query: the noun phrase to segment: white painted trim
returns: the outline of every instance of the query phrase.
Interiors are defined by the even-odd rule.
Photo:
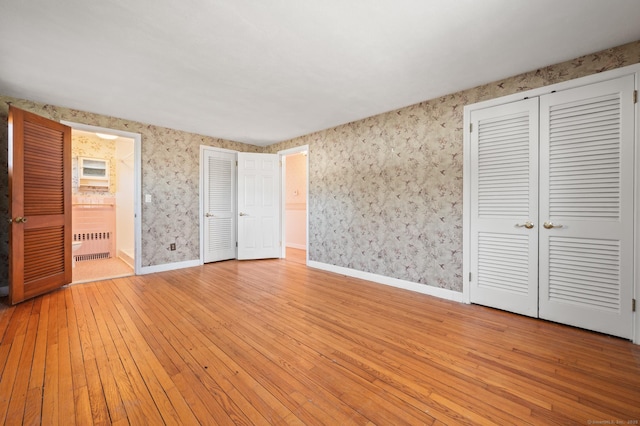
[[[471,198],[469,177],[471,169],[470,158],[471,146],[469,129],[471,112],[477,110],[521,100],[528,97],[540,96],[555,91],[565,90],[613,79],[626,75],[635,74],[636,84],[636,90],[640,89],[640,63],[567,81],[527,91],[501,97],[464,106],[463,137],[463,289],[462,298],[465,303],[470,303],[469,283],[468,279],[470,270],[470,212]],[[635,193],[634,212],[635,224],[640,223],[640,110],[637,102],[635,108],[635,127],[636,131],[635,148]],[[634,268],[634,296],[637,305],[640,305],[640,226],[636,226],[634,240],[634,255],[635,259]],[[640,345],[640,306],[637,306],[634,318],[633,343]]]
[[[191,261],[186,261],[163,264],[151,266],[142,267],[138,275],[143,275],[153,273],[170,271],[175,270],[192,267],[200,266],[203,264],[198,260],[189,260]]]
[[[634,213],[635,234],[634,243],[634,253],[635,257],[634,266],[634,281],[635,285],[633,298],[636,300],[636,312],[633,313],[634,321],[632,333],[633,337],[633,343],[640,345],[640,252],[640,216],[640,125],[640,103],[636,103],[634,112],[635,136],[635,178],[634,182],[635,188]],[[636,73],[635,86],[636,91],[640,89],[640,67]]]
[[[141,274],[142,264],[142,228],[141,221],[142,217],[141,210],[142,201],[141,194],[141,182],[142,170],[141,151],[142,137],[140,133],[136,133],[97,126],[61,120],[62,124],[69,126],[73,129],[91,132],[99,132],[113,134],[121,137],[134,139],[134,234],[135,243],[134,244],[134,274]]]
[[[308,248],[309,240],[309,145],[304,145],[302,146],[296,147],[280,151],[278,153],[282,166],[281,171],[281,182],[280,189],[281,209],[280,213],[281,219],[281,241],[283,242],[282,246],[281,259],[286,257],[286,246],[306,250],[306,264],[309,265],[309,252]],[[286,156],[303,152],[307,151],[306,160],[306,206],[307,206],[305,218],[306,236],[306,246],[290,244],[286,244],[286,210],[285,206],[286,180]]]
[[[199,218],[199,255],[200,265],[204,264],[204,191],[204,165],[203,161],[205,150],[213,151],[237,154],[239,152],[234,150],[204,145],[200,145],[199,154],[199,210],[198,214]],[[236,234],[237,232],[237,221],[233,221],[236,225]],[[237,257],[237,247],[236,249],[236,259]],[[237,233],[236,235],[236,242],[237,240]],[[237,194],[237,187],[236,189],[235,188]]]
[[[308,266],[311,267],[352,277],[366,280],[381,284],[403,289],[456,302],[463,302],[462,293],[455,291],[398,279],[357,270],[313,261],[307,261]]]
[[[128,252],[124,250],[118,250],[117,253],[117,257],[131,267],[132,269],[135,268],[134,261],[135,263],[135,257],[130,256]]]
[[[472,109],[464,106],[463,131],[463,202],[462,206],[463,210],[463,278],[462,289],[463,287],[462,298],[464,303],[470,304],[470,285],[469,278],[471,271],[471,259],[470,255],[471,251],[471,193],[471,131],[470,133],[471,113]]]
[[[626,75],[634,74],[640,71],[640,63],[639,63],[591,75],[546,86],[496,98],[464,106],[465,119],[467,110],[473,110],[482,109],[493,106],[500,105],[521,100],[525,98],[539,96],[556,91],[565,90],[613,79]],[[468,128],[468,121],[464,123]]]

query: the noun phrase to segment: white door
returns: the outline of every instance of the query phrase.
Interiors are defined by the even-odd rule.
[[[205,149],[203,153],[204,171],[204,263],[236,258],[236,154],[232,152],[227,152]]]
[[[540,219],[546,226],[540,226],[540,317],[559,322],[627,338],[632,338],[633,234],[634,170],[634,77],[630,75],[618,79],[546,95],[540,98]]]
[[[249,259],[276,258],[280,257],[280,206],[279,181],[280,171],[278,154],[238,153],[238,259]]]
[[[471,238],[471,271],[470,290],[471,302],[494,307],[529,316],[538,316],[538,237],[538,100],[534,98],[510,104],[475,111],[471,113],[472,136],[471,183],[472,187]]]

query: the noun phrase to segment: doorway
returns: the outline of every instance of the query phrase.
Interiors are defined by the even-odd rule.
[[[282,258],[290,258],[296,261],[307,263],[308,259],[308,157],[308,145],[278,152],[282,161],[282,186],[281,190],[282,198],[282,237],[283,245]]]
[[[73,242],[72,257],[73,261],[72,274],[72,282],[76,284],[132,275],[139,269],[140,262],[139,255],[139,157],[140,135],[73,123],[64,123],[72,127],[72,228]]]

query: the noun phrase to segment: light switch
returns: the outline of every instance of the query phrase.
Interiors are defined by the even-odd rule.
[[[150,194],[145,194],[145,203],[151,203],[152,199],[152,195]]]

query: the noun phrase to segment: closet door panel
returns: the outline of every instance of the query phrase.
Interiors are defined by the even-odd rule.
[[[231,152],[223,152],[210,149],[205,149],[204,154],[204,261],[206,263],[236,258],[236,230],[235,213],[236,201],[235,197],[236,191],[236,154]]]
[[[537,316],[538,284],[537,204],[538,194],[538,99],[530,99],[515,103],[474,111],[471,116],[472,124],[472,209],[471,232],[472,257],[471,264],[471,302],[531,316]]]
[[[540,317],[559,322],[627,338],[631,338],[632,316],[631,306],[633,271],[633,201],[634,133],[633,100],[634,76],[625,76],[618,79],[542,96],[540,102],[540,220],[548,226],[540,226]]]

